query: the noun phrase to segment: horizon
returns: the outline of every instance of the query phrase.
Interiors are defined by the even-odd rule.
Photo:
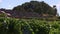
[[[8,9],[12,9],[16,6],[21,5],[26,2],[30,2],[32,0],[17,0],[19,1],[15,0],[0,0],[0,8]],[[60,17],[60,1],[59,3],[60,0],[47,0],[49,1],[45,0],[36,0],[40,2],[41,1],[43,1],[52,7],[54,5],[56,5],[57,10],[57,14],[58,12]]]

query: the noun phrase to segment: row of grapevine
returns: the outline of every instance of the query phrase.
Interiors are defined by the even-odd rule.
[[[9,18],[0,18],[0,34],[59,34],[60,32],[60,21],[48,21],[35,19],[21,19]]]

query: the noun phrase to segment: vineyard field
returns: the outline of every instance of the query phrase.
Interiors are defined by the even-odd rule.
[[[60,21],[49,21],[36,19],[22,19],[10,18],[0,18],[0,34],[60,34]]]

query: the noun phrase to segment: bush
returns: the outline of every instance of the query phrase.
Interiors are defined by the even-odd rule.
[[[5,18],[7,19],[0,18],[0,34],[53,34],[57,32],[58,34],[60,30],[59,27],[60,29],[59,25],[60,27],[60,25],[58,21],[57,21],[53,22],[55,21],[51,22],[50,21],[48,22],[44,20],[32,19],[21,19],[9,18]],[[51,25],[51,26],[50,27],[50,25]]]

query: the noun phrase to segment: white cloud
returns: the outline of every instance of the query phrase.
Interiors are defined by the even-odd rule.
[[[59,2],[56,4],[59,15],[60,17],[60,2]]]
[[[11,5],[8,5],[8,7],[11,7]]]
[[[60,2],[59,2],[56,4],[57,8],[57,9],[60,15]]]
[[[59,2],[56,4],[57,8],[60,8],[60,2]]]
[[[56,4],[49,5],[52,7],[54,6],[52,5],[56,5],[58,9],[59,7],[60,9],[60,2]]]
[[[8,4],[7,8],[5,9],[11,9],[12,7],[13,6]]]
[[[0,4],[2,1],[3,0],[0,0]]]

